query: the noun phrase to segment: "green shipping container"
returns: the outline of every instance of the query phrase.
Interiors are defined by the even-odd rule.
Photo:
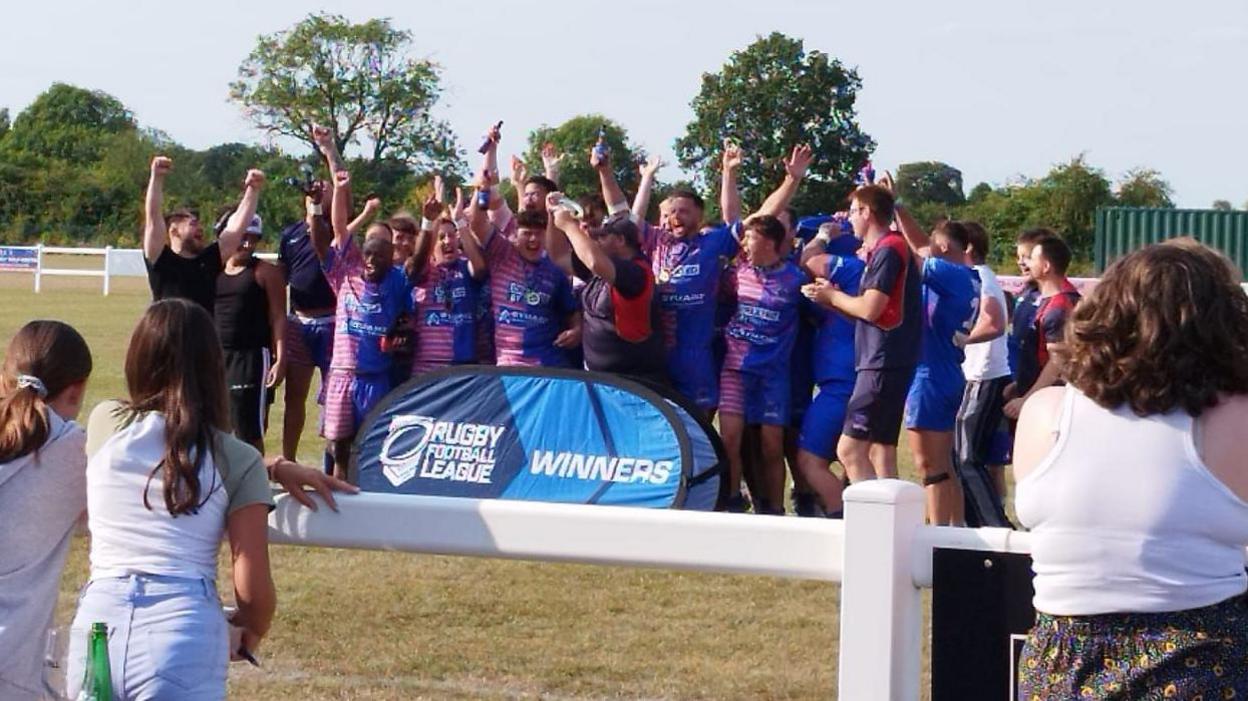
[[[1186,209],[1111,207],[1096,209],[1094,251],[1096,273],[1101,273],[1109,263],[1130,251],[1171,238],[1188,235],[1223,252],[1235,262],[1241,271],[1248,271],[1248,211],[1194,210]]]

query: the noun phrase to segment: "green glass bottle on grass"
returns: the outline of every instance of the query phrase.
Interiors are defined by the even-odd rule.
[[[89,636],[83,684],[76,701],[112,701],[111,675],[108,648],[108,635],[106,623],[98,622],[92,624]]]

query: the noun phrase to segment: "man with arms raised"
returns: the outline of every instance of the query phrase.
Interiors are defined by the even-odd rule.
[[[255,215],[259,194],[265,182],[264,172],[253,169],[248,171],[244,183],[244,192],[238,208],[229,218],[217,241],[205,246],[203,242],[203,228],[197,216],[189,210],[179,209],[165,216],[163,212],[163,184],[173,165],[172,159],[157,155],[151,162],[149,185],[146,192],[143,249],[153,299],[186,298],[200,305],[211,314],[215,305],[216,282],[225,262],[237,250],[244,232]]]

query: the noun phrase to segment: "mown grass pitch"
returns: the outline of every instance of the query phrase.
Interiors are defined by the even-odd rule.
[[[234,664],[230,671],[230,697],[242,699],[415,699],[546,698],[796,699],[835,698],[838,643],[838,585],[743,576],[719,576],[630,569],[275,546],[271,550],[280,603],[272,632],[258,653],[263,669]],[[34,318],[58,318],[76,326],[91,345],[95,362],[86,411],[100,400],[123,395],[122,360],[130,331],[149,298],[145,279],[117,278],[110,297],[101,296],[99,279],[45,278],[43,293],[33,294],[30,274],[0,273],[0,337],[6,342],[20,325]],[[87,572],[85,537],[75,542],[62,583],[58,622],[68,622]],[[319,446],[312,420],[301,444],[301,458],[317,465]],[[226,600],[230,597],[228,553],[223,551],[218,583]],[[274,406],[272,426],[281,426],[282,402]],[[275,427],[267,438],[272,447],[280,438]]]

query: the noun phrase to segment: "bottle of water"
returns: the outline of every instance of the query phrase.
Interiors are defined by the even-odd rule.
[[[89,633],[87,656],[83,685],[75,701],[113,701],[108,646],[108,635],[106,622],[94,622]]]

